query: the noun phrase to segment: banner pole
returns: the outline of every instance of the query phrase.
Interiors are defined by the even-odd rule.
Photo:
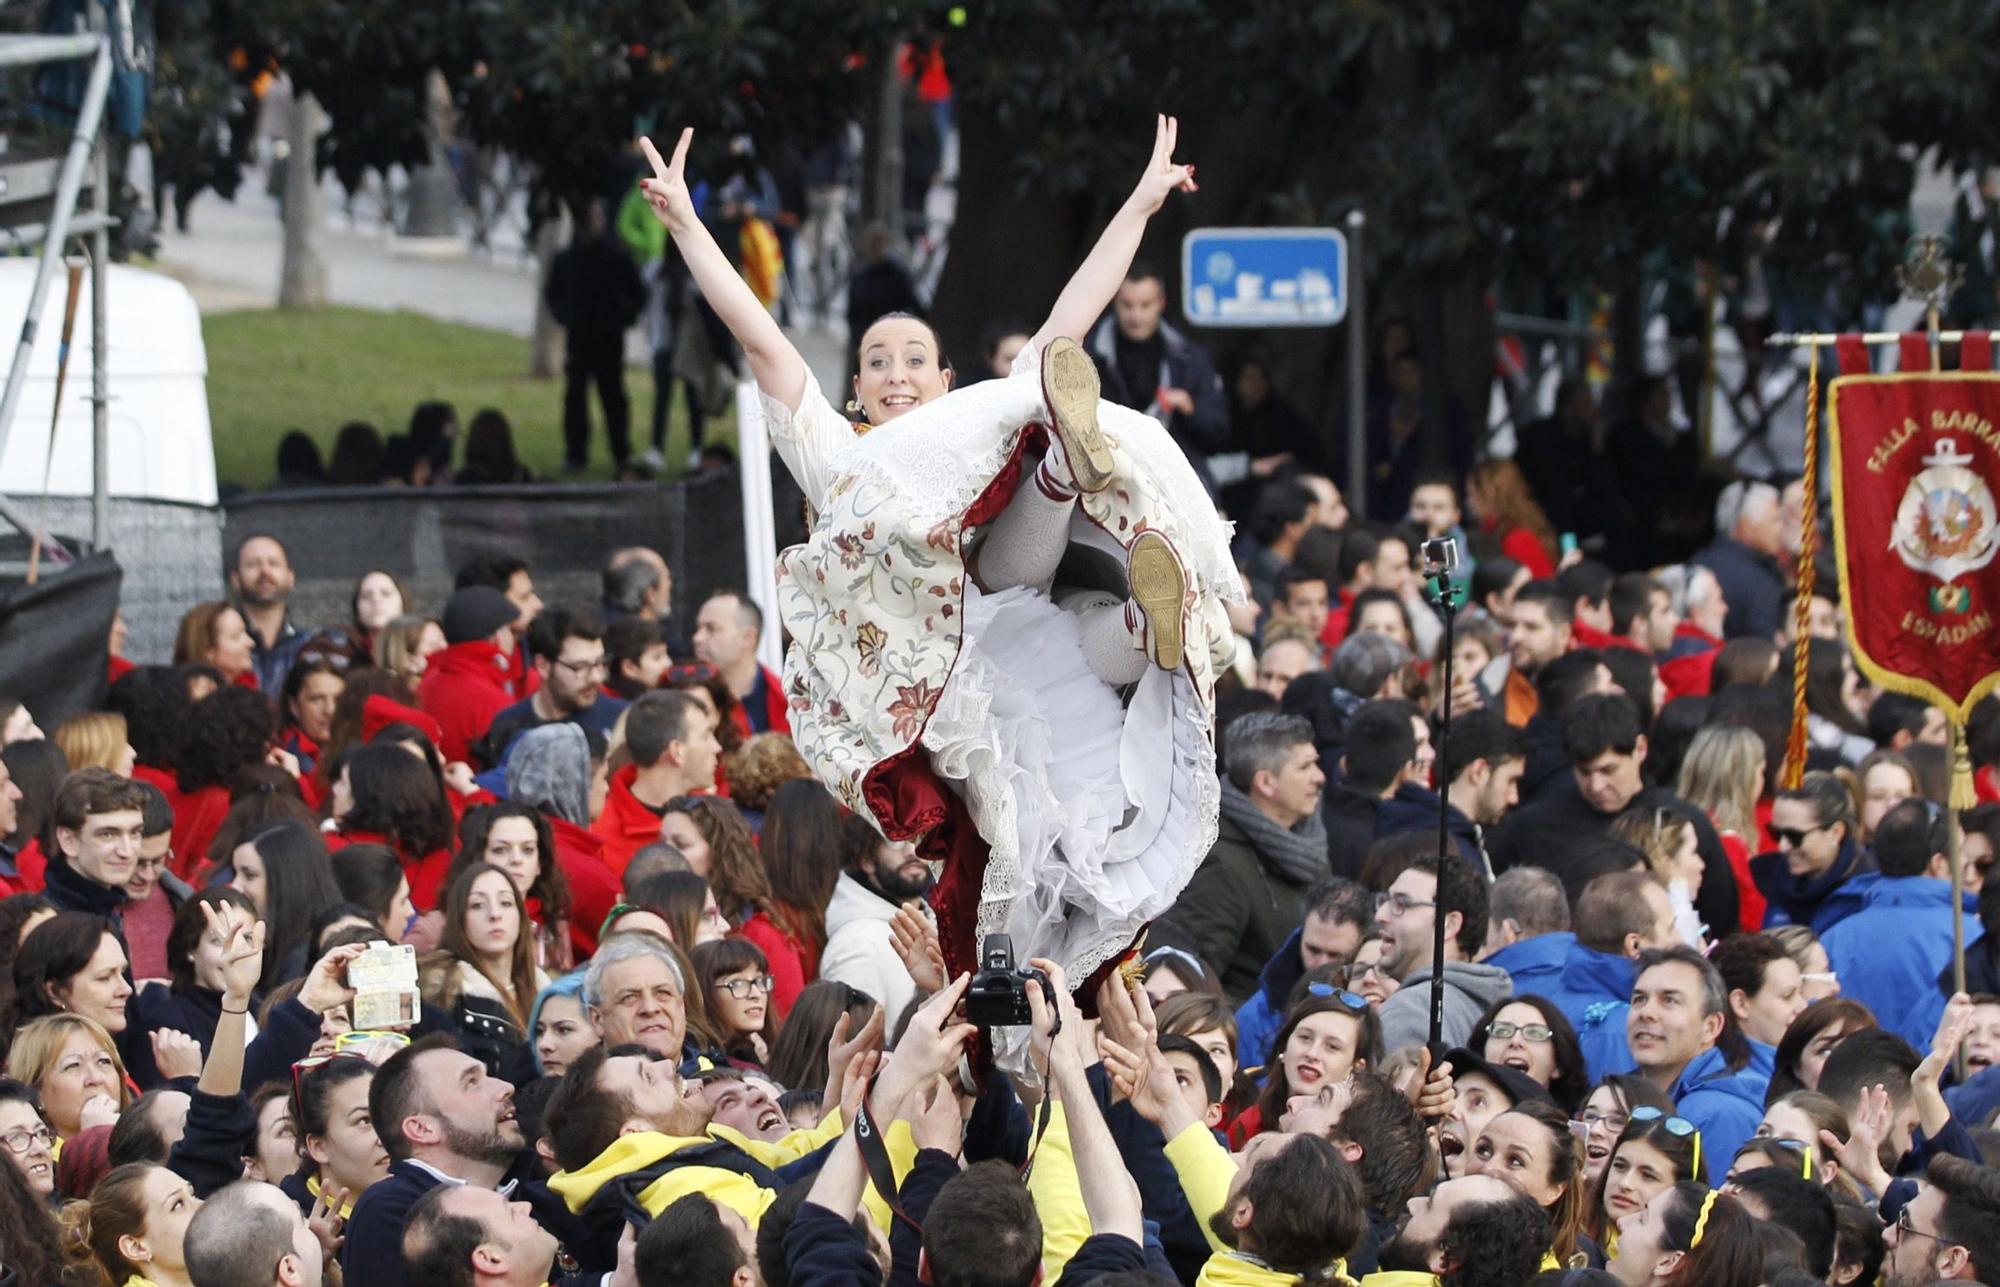
[[[1965,875],[1962,862],[1961,821],[1964,812],[1977,804],[1965,724],[1955,711],[1949,722],[1949,751],[1951,759],[1948,824],[1948,859],[1951,871],[1953,924],[1953,995],[1966,992],[1966,981],[1964,909]],[[1954,1055],[1957,1076],[1962,1085],[1966,1075],[1962,1046]]]

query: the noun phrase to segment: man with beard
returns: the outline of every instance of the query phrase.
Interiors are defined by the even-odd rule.
[[[260,691],[275,701],[282,693],[286,675],[311,634],[298,628],[289,616],[288,601],[296,580],[284,546],[273,536],[259,533],[247,537],[239,544],[229,580],[237,598],[237,605],[251,636],[253,667]]]
[[[1551,1244],[1551,1231],[1547,1215],[1531,1198],[1498,1177],[1481,1174],[1449,1180],[1410,1201],[1401,1233],[1380,1252],[1381,1271],[1363,1278],[1361,1287],[1516,1287],[1535,1276]]]
[[[487,1075],[482,1062],[460,1051],[449,1037],[434,1034],[395,1054],[377,1070],[369,1091],[370,1119],[392,1162],[388,1176],[366,1189],[354,1206],[341,1256],[345,1280],[373,1287],[405,1287],[409,1282],[401,1253],[404,1228],[412,1208],[423,1195],[441,1184],[462,1184],[498,1190],[526,1143],[515,1117],[513,1085]]]
[[[841,1111],[829,1112],[812,1131],[793,1131],[772,1142],[756,1139],[714,1119],[715,1105],[701,1090],[690,1088],[671,1062],[592,1048],[571,1065],[548,1104],[545,1119],[561,1169],[548,1183],[589,1232],[566,1244],[589,1272],[609,1272],[616,1264],[618,1238],[635,1207],[654,1217],[688,1194],[702,1194],[755,1228],[784,1183],[777,1171],[838,1139],[846,1121]],[[880,1009],[857,1036],[828,1050],[829,1077],[822,1103],[839,1105],[855,1054],[880,1043]]]
[[[1434,851],[1435,837],[1409,832],[1381,842],[1385,853],[1398,848],[1412,857],[1377,903],[1376,923],[1385,947],[1385,969],[1402,987],[1379,1008],[1385,1052],[1424,1044],[1428,1034],[1431,976],[1442,970],[1444,986],[1441,1038],[1447,1046],[1463,1045],[1487,1007],[1513,993],[1512,980],[1503,969],[1476,961],[1488,928],[1488,893],[1480,873],[1458,856],[1439,857]],[[1434,961],[1436,919],[1444,917],[1444,961]]]
[[[923,898],[933,884],[933,874],[912,843],[886,841],[865,818],[852,814],[842,823],[840,839],[844,867],[825,913],[827,939],[820,960],[820,977],[845,984],[881,1002],[891,1028],[917,997],[917,986],[897,951],[890,925],[900,905]],[[929,909],[918,900],[915,910],[926,914]]]
[[[629,703],[602,692],[608,669],[601,627],[594,612],[553,608],[540,612],[529,626],[526,637],[538,685],[530,696],[496,713],[488,732],[474,750],[491,768],[503,764],[513,741],[523,732],[555,722],[571,722],[606,739]]]
[[[1979,1282],[2000,1271],[2000,1172],[1948,1154],[1932,1158],[1921,1189],[1883,1234],[1886,1253],[1882,1274],[1883,1287],[1917,1287],[1936,1282]]]

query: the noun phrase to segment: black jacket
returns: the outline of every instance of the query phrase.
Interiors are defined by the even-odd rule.
[[[1782,622],[1783,599],[1787,588],[1775,560],[1727,536],[1719,536],[1715,542],[1695,555],[1692,561],[1710,570],[1722,588],[1727,605],[1724,633],[1729,638],[1752,636],[1770,640]]]
[[[1098,366],[1102,396],[1112,402],[1150,414],[1157,414],[1156,393],[1161,386],[1186,390],[1195,405],[1193,415],[1173,412],[1164,420],[1167,431],[1184,453],[1212,496],[1217,485],[1207,464],[1207,456],[1231,450],[1231,440],[1227,400],[1223,384],[1206,349],[1163,321],[1159,330],[1163,340],[1162,379],[1152,388],[1132,388],[1120,370],[1116,355],[1118,333],[1115,318],[1105,317],[1092,332],[1085,346]]]
[[[1327,835],[1330,874],[1355,879],[1359,878],[1376,835],[1384,802],[1379,795],[1342,784],[1331,784],[1323,791],[1321,812]]]
[[[122,909],[128,900],[125,890],[108,888],[87,879],[73,869],[64,856],[57,854],[49,856],[46,872],[46,886],[42,893],[58,911],[78,911],[108,917],[121,937],[123,932]]]
[[[1487,851],[1496,875],[1519,865],[1544,867],[1561,880],[1572,905],[1592,878],[1615,869],[1597,859],[1609,839],[1608,831],[1615,815],[1600,814],[1585,801],[1572,778],[1533,802],[1516,810],[1487,837]],[[1705,813],[1660,786],[1647,786],[1628,802],[1626,809],[1666,808],[1693,825],[1706,870],[1694,906],[1716,941],[1738,931],[1739,903],[1732,871],[1715,829]]]
[[[154,985],[140,987],[128,1001],[128,1026],[116,1039],[131,1078],[143,1093],[164,1084],[153,1058],[150,1033],[162,1030],[180,1031],[196,1039],[201,1048],[204,1063],[213,1042],[214,1033],[220,1017],[221,993],[197,987],[185,990]]]
[[[172,1146],[167,1166],[190,1183],[197,1197],[205,1199],[243,1176],[244,1158],[254,1151],[257,1122],[245,1095],[214,1096],[193,1088],[183,1138]]]
[[[557,255],[552,264],[544,296],[554,319],[565,328],[566,343],[570,352],[594,351],[622,344],[624,334],[637,320],[646,302],[646,287],[632,258],[615,239],[609,236],[593,240],[580,237]]]
[[[1437,833],[1440,807],[1444,808],[1447,836],[1462,857],[1484,876],[1486,865],[1479,828],[1456,807],[1443,803],[1435,791],[1406,782],[1389,798],[1382,801],[1377,812],[1375,838],[1414,832],[1423,832],[1433,835]]]

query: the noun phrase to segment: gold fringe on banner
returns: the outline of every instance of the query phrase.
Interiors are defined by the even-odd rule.
[[[1806,395],[1802,490],[1803,500],[1794,625],[1795,641],[1792,720],[1779,785],[1790,790],[1801,784],[1808,752],[1806,695],[1809,667],[1811,606],[1816,579],[1815,558],[1817,545],[1819,358],[1817,345],[1810,348]]]

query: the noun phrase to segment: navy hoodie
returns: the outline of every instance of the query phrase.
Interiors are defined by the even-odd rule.
[[[1436,792],[1413,783],[1404,783],[1388,798],[1381,801],[1377,810],[1374,834],[1377,838],[1411,832],[1437,833],[1440,806],[1444,808],[1447,833],[1461,855],[1478,871],[1485,875],[1488,868],[1482,848],[1479,830],[1471,820],[1453,806],[1443,804]]]
[[[1239,1065],[1245,1069],[1261,1068],[1269,1063],[1272,1043],[1284,1020],[1287,997],[1305,973],[1300,947],[1302,938],[1302,927],[1293,931],[1261,970],[1257,989],[1237,1010],[1235,1016],[1238,1028],[1237,1053]]]
[[[1806,877],[1794,876],[1787,868],[1783,852],[1764,853],[1749,860],[1752,879],[1768,903],[1763,929],[1795,923],[1808,926],[1822,937],[1828,928],[1862,909],[1867,890],[1879,876],[1872,854],[1849,837],[1844,839],[1836,857],[1825,871]]]

